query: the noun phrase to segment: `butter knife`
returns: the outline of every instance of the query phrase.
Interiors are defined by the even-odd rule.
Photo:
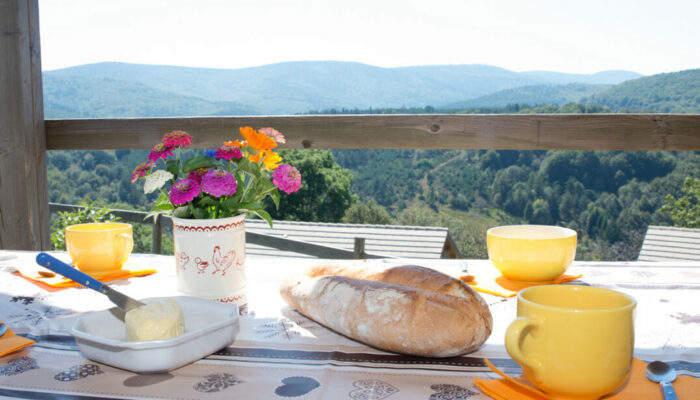
[[[36,256],[36,262],[40,265],[49,269],[77,283],[106,295],[113,303],[126,312],[132,309],[140,307],[145,304],[115,290],[99,281],[93,277],[81,271],[46,253],[42,252]]]

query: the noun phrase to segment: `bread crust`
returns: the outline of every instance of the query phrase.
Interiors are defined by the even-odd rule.
[[[399,353],[432,357],[448,357],[461,355],[477,350],[490,335],[492,327],[492,317],[487,305],[479,295],[461,281],[431,269],[413,265],[395,267],[383,270],[332,265],[317,265],[307,270],[305,274],[284,281],[280,289],[281,295],[288,304],[304,315],[329,328],[353,339],[380,349]]]

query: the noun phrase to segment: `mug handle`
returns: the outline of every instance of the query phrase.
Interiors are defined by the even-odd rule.
[[[518,364],[531,370],[540,363],[536,360],[531,358],[526,358],[522,352],[520,346],[521,340],[526,333],[528,328],[538,326],[538,321],[524,317],[518,317],[507,327],[505,338],[505,346],[508,353]]]
[[[129,256],[133,249],[133,238],[131,234],[127,233],[121,233],[123,234],[119,234],[120,239],[122,239],[126,244],[126,249],[124,253],[126,255],[125,260]]]

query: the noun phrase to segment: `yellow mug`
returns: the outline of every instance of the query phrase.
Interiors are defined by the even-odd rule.
[[[98,277],[121,269],[127,260],[133,248],[133,230],[131,224],[108,222],[106,223],[90,223],[74,225],[67,227],[65,233],[66,247],[74,266],[86,273]]]
[[[543,285],[528,288],[519,292],[517,300],[517,317],[507,328],[505,339],[506,348],[511,357],[522,367],[525,375],[533,385],[552,396],[564,399],[597,399],[615,390],[624,382],[630,369],[634,345],[633,311],[637,300],[627,295],[613,290],[585,286],[563,285]]]

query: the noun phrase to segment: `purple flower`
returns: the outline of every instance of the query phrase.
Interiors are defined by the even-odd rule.
[[[203,176],[201,185],[203,191],[217,198],[222,196],[235,194],[237,189],[237,182],[235,176],[223,170],[217,170],[211,170]]]
[[[199,187],[195,181],[187,178],[185,178],[173,184],[171,188],[169,193],[171,202],[175,205],[181,205],[186,203],[192,200],[199,195],[201,191]]]
[[[164,160],[173,155],[172,150],[173,152],[173,147],[169,147],[162,143],[157,143],[150,151],[148,157],[150,161],[156,162],[158,159],[163,158]]]
[[[243,156],[240,148],[236,146],[228,145],[224,145],[216,150],[215,158],[220,159],[231,160],[232,158],[239,159]]]
[[[192,180],[196,182],[199,186],[201,184],[203,176],[208,172],[207,168],[199,168],[189,173],[187,178]]]
[[[132,173],[131,182],[135,182],[137,179],[145,177],[149,173],[150,173],[156,164],[152,161],[147,161],[138,165]]]
[[[290,194],[299,190],[301,186],[301,175],[296,168],[288,164],[282,164],[273,172],[273,184],[281,190],[288,194]]]
[[[176,130],[171,132],[164,135],[162,142],[165,147],[174,148],[178,146],[185,147],[191,144],[192,140],[192,136],[187,133],[186,131]]]

